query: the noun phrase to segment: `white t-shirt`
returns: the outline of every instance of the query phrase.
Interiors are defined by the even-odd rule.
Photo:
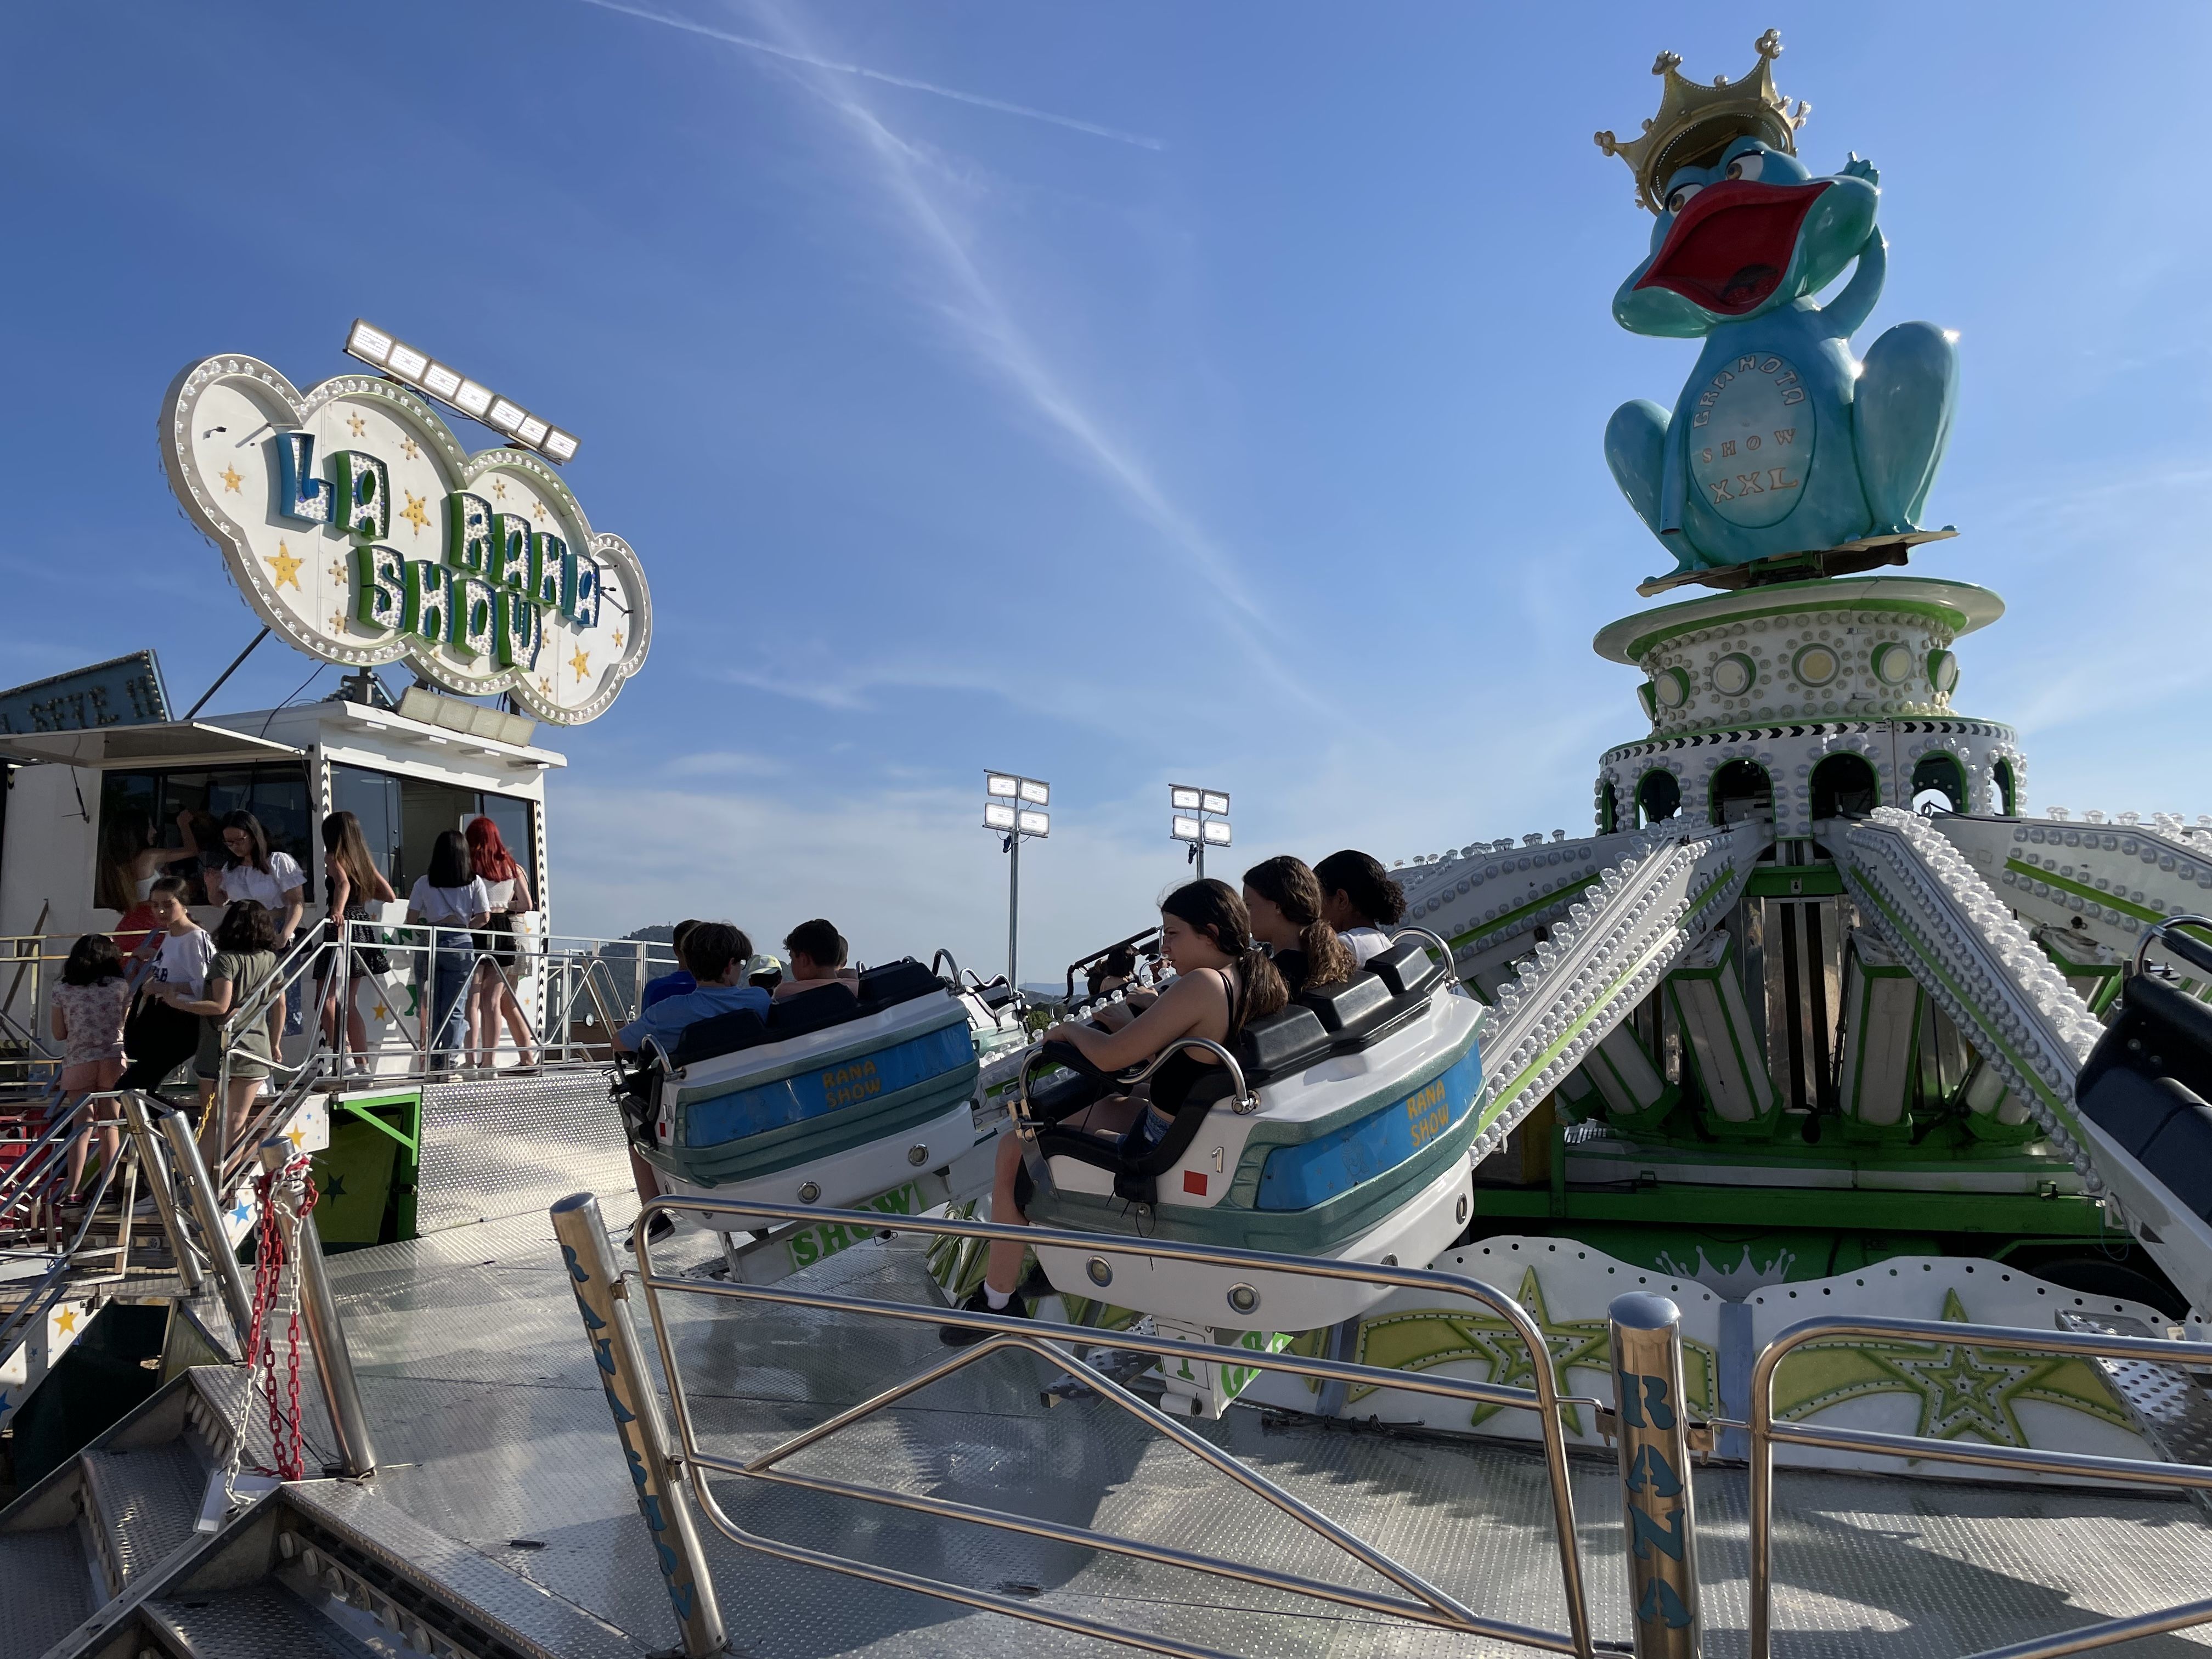
[[[431,886],[426,876],[417,879],[410,894],[409,907],[428,922],[436,926],[465,926],[477,917],[489,915],[493,908],[487,885],[481,878],[473,878],[465,888],[442,888]]]
[[[1370,959],[1385,951],[1391,943],[1389,937],[1378,928],[1369,927],[1352,929],[1339,936],[1354,955],[1356,967],[1364,967]]]
[[[220,878],[226,902],[252,899],[263,903],[280,924],[288,905],[283,894],[295,889],[304,889],[306,877],[298,863],[287,854],[273,849],[270,855],[270,871],[264,872],[249,863],[241,863],[222,872]]]
[[[216,951],[212,936],[207,930],[196,928],[180,935],[164,932],[150,974],[155,981],[183,986],[195,1000],[204,996],[206,971]]]

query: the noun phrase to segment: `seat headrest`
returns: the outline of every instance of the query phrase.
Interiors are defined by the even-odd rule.
[[[751,1009],[737,1009],[690,1024],[678,1033],[676,1043],[669,1054],[669,1066],[676,1069],[775,1040],[765,1021]]]
[[[1283,1071],[1310,1055],[1317,1057],[1327,1048],[1329,1034],[1312,1008],[1294,1003],[1277,1012],[1247,1023],[1237,1044],[1237,1054],[1250,1084]]]
[[[1392,999],[1392,988],[1376,975],[1363,969],[1346,981],[1329,985],[1309,988],[1300,994],[1299,1002],[1315,1014],[1328,1034],[1335,1035],[1386,1006]]]
[[[1425,994],[1444,977],[1444,967],[1431,956],[1429,942],[1416,934],[1395,939],[1387,949],[1370,958],[1365,967],[1384,981],[1394,995]]]
[[[859,976],[859,1000],[867,1012],[873,1012],[944,989],[945,982],[927,967],[909,957],[864,970]]]
[[[776,1041],[807,1034],[858,1018],[861,1012],[859,998],[844,985],[830,983],[780,1000],[773,1005],[768,1023]]]

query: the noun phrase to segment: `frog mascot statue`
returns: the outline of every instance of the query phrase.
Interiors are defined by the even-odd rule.
[[[1639,204],[1656,215],[1650,252],[1615,294],[1613,316],[1628,331],[1656,337],[1703,338],[1706,344],[1672,415],[1646,399],[1623,404],[1607,423],[1605,453],[1614,477],[1641,519],[1674,556],[1677,574],[1656,582],[1712,579],[1731,586],[1752,575],[1729,568],[1792,555],[1828,556],[1811,574],[1902,561],[1902,547],[1935,536],[1917,521],[1948,442],[1958,383],[1954,337],[1925,322],[1905,322],[1886,331],[1856,361],[1849,339],[1871,313],[1885,282],[1886,244],[1877,227],[1878,173],[1854,155],[1838,175],[1814,178],[1796,155],[1796,136],[1809,110],[1775,94],[1771,70],[1782,43],[1771,29],[1756,44],[1757,68],[1740,82],[1701,88],[1677,74],[1680,58],[1662,52],[1653,70],[1665,80],[1660,112],[1632,143],[1598,132],[1597,143],[1634,169]],[[1853,277],[1825,307],[1814,298],[1856,259]]]

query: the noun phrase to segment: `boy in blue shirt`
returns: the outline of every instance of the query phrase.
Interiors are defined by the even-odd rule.
[[[738,929],[728,923],[701,922],[684,938],[684,955],[697,988],[659,999],[616,1034],[614,1046],[618,1053],[637,1053],[647,1037],[657,1039],[664,1048],[671,1048],[684,1028],[700,1020],[740,1009],[750,1009],[765,1020],[771,1006],[769,993],[745,983],[746,964],[753,951],[750,939]]]
[[[690,970],[684,951],[685,943],[690,933],[701,924],[697,921],[688,919],[676,925],[672,931],[671,946],[675,963],[673,971],[647,981],[643,988],[640,1003],[641,1011],[649,1008],[667,997],[689,994],[697,988],[697,981]]]

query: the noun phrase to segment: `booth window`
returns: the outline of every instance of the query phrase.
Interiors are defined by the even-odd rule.
[[[178,849],[185,844],[177,818],[181,811],[193,814],[194,844],[208,853],[221,849],[219,820],[231,811],[252,811],[266,830],[271,848],[289,854],[306,869],[313,867],[313,830],[305,769],[298,761],[246,767],[150,771],[112,770],[101,774],[99,854],[95,866],[94,902],[106,909],[129,910],[137,901],[129,869],[137,853],[150,845]],[[208,902],[200,862],[191,860],[168,867],[188,882],[188,902],[198,905]]]
[[[332,763],[331,769],[333,809],[355,812],[369,848],[400,899],[404,900],[416,878],[426,873],[435,838],[442,830],[463,830],[470,818],[489,817],[537,895],[540,885],[534,863],[533,807],[526,799],[468,789],[421,778],[404,777],[356,766]]]

